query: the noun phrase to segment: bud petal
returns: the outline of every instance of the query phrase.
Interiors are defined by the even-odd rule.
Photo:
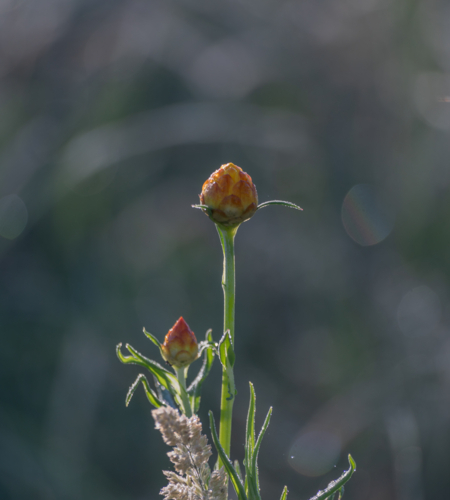
[[[227,226],[236,226],[248,219],[256,212],[258,204],[258,198],[256,188],[253,183],[251,177],[247,174],[239,167],[231,163],[227,163],[216,170],[203,185],[200,200],[201,204],[207,206],[210,212],[210,216],[214,222]]]
[[[187,366],[198,358],[198,344],[195,335],[181,316],[173,327],[169,331],[165,338],[164,342],[161,347],[161,351],[164,359],[172,366],[179,368]]]

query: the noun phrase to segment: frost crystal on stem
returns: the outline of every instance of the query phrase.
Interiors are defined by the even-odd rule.
[[[155,427],[161,432],[164,442],[174,448],[168,455],[170,460],[174,465],[176,472],[168,471],[163,471],[169,481],[168,485],[159,492],[168,500],[227,500],[227,477],[224,468],[211,472],[208,461],[212,454],[211,447],[208,443],[206,436],[202,434],[202,426],[199,418],[195,415],[190,418],[179,414],[177,410],[173,408],[163,406],[151,412],[155,422]]]

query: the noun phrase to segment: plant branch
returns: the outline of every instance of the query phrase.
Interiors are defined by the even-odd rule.
[[[222,284],[224,295],[224,332],[229,332],[231,343],[229,349],[233,350],[234,340],[235,312],[235,262],[234,239],[238,227],[230,228],[218,225],[216,225],[218,231],[224,255]],[[226,454],[230,456],[230,451],[232,420],[232,415],[235,393],[233,372],[234,356],[229,356],[227,351],[226,361],[223,365],[221,402],[220,423],[219,440]],[[222,465],[221,459],[218,465]]]

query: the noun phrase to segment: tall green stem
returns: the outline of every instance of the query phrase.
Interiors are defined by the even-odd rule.
[[[232,342],[234,347],[235,304],[235,263],[234,240],[237,231],[237,227],[232,228],[216,225],[222,246],[224,257],[222,284],[224,295],[224,332],[229,331]],[[219,440],[227,455],[230,456],[230,451],[232,420],[232,415],[234,400],[234,387],[233,366],[228,366],[228,368],[223,367],[222,380],[221,409],[220,418],[220,423]]]

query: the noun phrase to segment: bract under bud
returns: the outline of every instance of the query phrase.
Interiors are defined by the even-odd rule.
[[[173,327],[169,330],[161,347],[163,358],[172,366],[179,368],[187,366],[198,358],[198,344],[194,333],[182,317],[180,317]]]
[[[229,227],[236,226],[248,219],[256,212],[258,204],[258,198],[256,188],[252,181],[251,177],[239,167],[231,163],[227,163],[216,170],[203,185],[200,200],[201,204],[208,207],[211,219],[215,222]]]

